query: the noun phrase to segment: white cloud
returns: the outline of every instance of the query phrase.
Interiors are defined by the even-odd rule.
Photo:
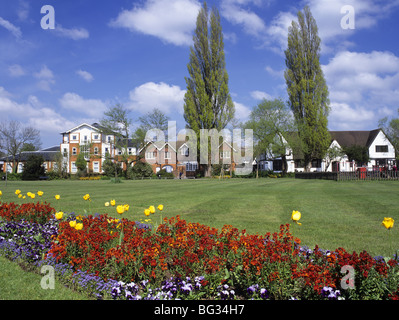
[[[304,5],[308,5],[317,24],[318,28],[318,34],[322,41],[321,46],[322,52],[327,53],[334,51],[347,49],[354,44],[346,39],[359,30],[372,28],[381,20],[385,19],[395,7],[399,7],[399,1],[395,0],[386,2],[369,0],[306,0],[301,2],[301,6],[288,11],[280,12],[275,16],[267,27],[267,33],[270,38],[265,40],[269,45],[277,44],[278,48],[272,45],[272,50],[282,53],[287,46],[288,27],[290,26],[293,20],[297,21],[297,12],[303,9]],[[355,29],[343,29],[341,26],[341,21],[344,17],[346,13],[341,13],[341,8],[348,4],[353,7],[355,15]]]
[[[261,100],[265,99],[269,100],[273,99],[273,97],[267,93],[262,91],[254,90],[256,91],[252,91],[250,94],[253,98],[257,100]]]
[[[368,103],[391,103],[394,101],[393,97],[398,98],[397,88],[399,87],[399,58],[390,52],[373,51],[369,53],[343,51],[338,53],[331,59],[327,65],[322,66],[330,92],[330,97],[332,100],[341,101],[365,102],[365,97],[368,97]]]
[[[17,64],[16,64],[9,66],[8,70],[10,75],[10,76],[14,77],[18,77],[22,76],[26,74],[25,70],[19,65]]]
[[[99,116],[103,114],[107,107],[106,103],[98,99],[86,99],[75,93],[67,92],[69,93],[65,93],[59,101],[61,106],[65,109],[70,110],[88,115],[94,118],[98,118]]]
[[[76,73],[77,74],[83,79],[88,82],[91,82],[94,78],[89,72],[82,70],[77,70]]]
[[[4,27],[6,29],[13,34],[16,38],[20,38],[22,37],[22,33],[19,27],[17,27],[10,22],[6,20],[1,17],[0,18],[0,26]]]
[[[252,35],[257,36],[264,33],[266,29],[266,26],[263,20],[254,12],[250,10],[240,7],[250,1],[224,0],[221,4],[221,15],[226,19],[232,23],[242,25],[245,32]]]
[[[268,26],[266,32],[269,38],[265,41],[271,46],[271,49],[279,53],[281,53],[287,48],[288,29],[291,25],[293,20],[297,20],[296,14],[289,12],[279,12],[272,20]],[[276,43],[273,46],[272,43]]]
[[[375,112],[371,110],[367,110],[366,108],[358,107],[352,107],[346,103],[331,103],[331,109],[329,117],[330,126],[334,126],[334,129],[341,130],[358,130],[365,129],[369,126],[372,126],[377,116]]]
[[[40,80],[37,84],[37,86],[40,90],[47,91],[51,91],[51,85],[55,83],[54,76],[53,72],[45,65],[44,65],[39,72],[34,73],[34,77],[35,77]]]
[[[34,76],[39,79],[44,79],[48,80],[49,79],[53,79],[54,77],[53,72],[45,65],[44,65],[39,72],[35,73]]]
[[[284,71],[285,71],[284,69],[280,70],[276,70],[269,66],[266,66],[265,69],[269,74],[275,77],[279,78],[284,79]]]
[[[130,30],[157,37],[168,43],[179,45],[190,45],[192,42],[192,31],[195,27],[196,21],[201,5],[197,0],[171,0],[167,1],[161,0],[147,0],[144,6],[141,7],[137,5],[131,10],[124,10],[119,13],[118,17],[110,22],[110,26],[117,27],[126,28]]]
[[[63,37],[69,38],[73,40],[78,40],[85,39],[89,38],[89,33],[86,29],[82,28],[65,28],[58,24],[54,27],[56,28],[52,30],[56,35]]]
[[[235,118],[241,122],[247,120],[251,112],[250,108],[249,108],[243,104],[233,101],[233,102],[235,106]]]
[[[323,65],[322,67],[330,93],[330,99],[332,108],[330,118],[333,124],[340,126],[349,124],[353,126],[366,128],[370,126],[377,126],[375,122],[382,117],[391,115],[393,110],[397,110],[397,101],[399,101],[399,58],[390,52],[373,51],[369,53],[343,51],[338,53],[331,59],[327,65]]]
[[[129,92],[131,102],[127,105],[130,109],[138,111],[145,114],[155,108],[157,108],[167,114],[172,114],[176,111],[183,115],[183,109],[185,90],[182,90],[178,85],[169,85],[162,82],[158,83],[148,82],[137,87]]]
[[[2,87],[0,87],[0,112],[2,115],[6,115],[6,119],[13,119],[32,126],[40,131],[52,136],[57,135],[66,127],[73,127],[73,123],[59,114],[51,108],[46,107],[36,96],[29,96],[26,102],[20,103],[13,100],[12,94],[8,92]]]
[[[19,20],[24,21],[28,18],[29,12],[29,2],[23,1],[20,0],[18,3],[17,15],[18,15]]]

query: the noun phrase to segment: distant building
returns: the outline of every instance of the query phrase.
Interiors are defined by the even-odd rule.
[[[369,131],[330,131],[331,139],[330,148],[335,146],[342,151],[345,147],[358,146],[367,148],[369,157],[369,162],[365,165],[371,170],[381,167],[386,167],[390,170],[396,163],[395,152],[395,148],[386,136],[381,128]],[[360,164],[350,161],[347,155],[344,154],[333,159],[324,158],[322,159],[313,159],[311,171],[355,171]],[[258,156],[259,170],[281,171],[282,165],[282,159],[271,154],[264,153]],[[287,168],[287,172],[299,172],[304,171],[304,162],[300,153],[296,153],[288,146],[286,150]]]

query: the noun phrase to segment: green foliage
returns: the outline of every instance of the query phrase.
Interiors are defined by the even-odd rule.
[[[152,166],[147,163],[140,161],[138,161],[134,166],[133,168],[129,169],[128,174],[128,178],[132,179],[139,178],[151,177],[153,174]]]
[[[87,162],[84,157],[84,155],[83,153],[79,153],[77,157],[77,159],[75,163],[77,168],[78,168],[79,171],[83,171],[85,170],[87,166]]]
[[[281,157],[283,162],[283,173],[286,173],[288,167],[286,157],[287,148],[290,147],[287,141],[288,138],[287,133],[295,130],[294,126],[294,122],[290,111],[281,99],[267,100],[265,99],[255,107],[251,112],[249,121],[244,124],[244,128],[253,130],[253,133],[256,144],[254,149],[256,155],[267,153],[268,154],[272,154],[276,157]]]
[[[122,170],[120,166],[119,165],[115,165],[115,163],[110,160],[108,156],[106,156],[106,160],[103,163],[102,168],[104,172],[105,176],[112,177],[116,176],[115,175],[115,170],[117,170],[117,176],[119,176],[122,172]]]
[[[40,176],[44,176],[45,174],[45,170],[43,166],[42,165],[44,161],[43,157],[39,155],[31,155],[27,160],[24,166],[24,168],[22,174],[22,180],[38,180]]]
[[[320,45],[321,41],[318,35],[318,28],[308,6],[306,6],[303,14],[300,10],[298,13],[298,22],[293,21],[288,32],[288,47],[285,53],[285,58],[287,68],[284,75],[286,81],[290,107],[294,115],[306,167],[307,171],[310,167],[312,159],[323,157],[330,143],[330,138],[327,126],[329,109],[328,88],[319,62],[320,54]]]
[[[161,169],[161,170],[157,172],[157,176],[158,176],[162,178],[174,178],[174,176],[172,172],[167,172],[165,169]]]
[[[399,154],[398,155],[399,147],[399,118],[393,118],[389,120],[389,124],[388,121],[388,117],[386,117],[380,120],[379,121],[379,127],[382,128],[389,140],[393,145],[395,149],[396,153],[396,157],[398,158]],[[399,114],[399,110],[398,108],[398,112]]]
[[[235,108],[229,93],[228,82],[228,75],[225,66],[225,61],[223,37],[219,13],[215,7],[209,14],[206,2],[198,14],[195,32],[193,38],[194,43],[190,50],[190,61],[188,65],[189,77],[185,78],[187,86],[187,91],[184,98],[184,117],[189,127],[196,132],[199,138],[199,129],[211,129],[215,128],[221,130],[233,119]]]
[[[352,145],[354,146],[344,147],[343,148],[344,153],[348,156],[349,161],[356,161],[359,167],[360,166],[364,164],[367,164],[369,160],[368,148],[366,146]]]

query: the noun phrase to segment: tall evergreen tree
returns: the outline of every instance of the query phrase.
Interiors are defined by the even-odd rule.
[[[189,77],[185,78],[187,86],[187,90],[184,100],[184,117],[188,127],[194,131],[199,139],[201,129],[214,129],[223,130],[234,117],[235,108],[229,92],[228,83],[228,75],[225,64],[224,46],[222,30],[219,13],[217,9],[213,8],[210,13],[205,2],[198,15],[197,19],[195,32],[193,38],[193,45],[190,49],[190,58],[188,66]]]
[[[309,171],[312,159],[323,157],[330,144],[330,136],[327,128],[329,108],[328,88],[319,62],[321,41],[318,35],[318,30],[316,22],[312,15],[308,6],[305,6],[303,14],[300,10],[298,13],[298,22],[293,20],[288,32],[288,47],[285,53],[286,70],[284,75],[286,81],[290,107],[293,112],[298,129],[298,133],[305,162],[305,170]]]

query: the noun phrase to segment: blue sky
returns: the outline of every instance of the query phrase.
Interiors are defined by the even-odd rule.
[[[40,130],[43,147],[58,145],[61,139],[60,133],[84,122],[91,123],[99,121],[107,107],[120,103],[130,109],[133,122],[157,106],[178,124],[178,130],[184,127],[183,106],[190,47],[197,14],[203,2],[195,0],[124,0],[104,1],[0,0],[0,120],[17,120]],[[283,73],[285,68],[284,51],[286,47],[288,27],[305,5],[309,5],[317,23],[322,41],[321,62],[330,93],[331,109],[329,120],[329,130],[369,130],[377,128],[378,120],[384,117],[397,117],[399,105],[399,45],[397,33],[399,29],[399,0],[353,0],[313,0],[291,1],[265,0],[213,0],[206,3],[219,9],[224,34],[225,50],[230,92],[236,107],[237,121],[245,121],[253,107],[264,98],[287,98]],[[45,14],[40,11],[45,4],[53,6],[55,13],[55,29],[42,29],[41,21]],[[353,11],[352,20],[347,20],[348,12],[348,4]],[[342,24],[353,22],[353,29],[343,28]]]

